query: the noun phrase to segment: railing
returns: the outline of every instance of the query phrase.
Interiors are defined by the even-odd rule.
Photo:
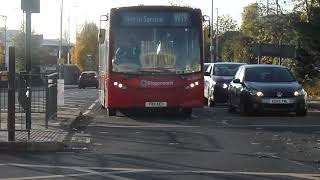
[[[32,87],[28,88],[26,85],[26,81],[29,75],[23,72],[17,75],[16,81],[15,97],[15,103],[14,107],[8,107],[8,87],[7,82],[2,81],[0,89],[0,131],[7,131],[8,108],[15,108],[15,131],[25,131],[30,132],[32,126],[30,125],[34,124],[48,128],[48,122],[53,119],[57,118],[57,85],[58,73],[48,74],[50,75],[42,74],[31,74],[32,83]],[[26,118],[27,98],[31,94],[31,116],[32,121],[28,122]],[[42,125],[40,124],[42,119]]]

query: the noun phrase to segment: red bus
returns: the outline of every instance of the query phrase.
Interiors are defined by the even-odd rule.
[[[165,108],[178,110],[185,115],[191,115],[192,108],[203,107],[203,91],[204,87],[203,72],[203,61],[204,57],[203,42],[203,33],[202,26],[203,20],[201,10],[187,7],[159,6],[135,6],[129,7],[115,8],[111,9],[110,13],[104,21],[107,21],[105,30],[100,28],[99,37],[99,51],[100,101],[103,108],[107,108],[110,116],[115,116],[118,109],[145,108]]]

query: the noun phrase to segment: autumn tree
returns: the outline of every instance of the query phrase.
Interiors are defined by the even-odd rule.
[[[74,64],[78,65],[81,70],[97,70],[98,66],[98,46],[99,46],[97,37],[98,31],[98,27],[93,23],[85,23],[84,27],[78,35],[77,33],[76,42],[74,47],[71,51],[72,55],[72,64]]]

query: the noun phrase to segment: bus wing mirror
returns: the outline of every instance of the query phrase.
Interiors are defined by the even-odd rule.
[[[100,29],[99,31],[98,38],[98,42],[101,44],[103,44],[105,40],[105,38],[106,30],[104,29]]]
[[[239,84],[241,83],[240,79],[235,79],[234,78],[233,83],[238,84]]]

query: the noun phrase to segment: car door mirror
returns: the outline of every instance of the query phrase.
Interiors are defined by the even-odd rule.
[[[233,83],[240,84],[241,83],[240,79],[235,79],[234,78]]]
[[[205,72],[204,76],[205,75],[206,76],[210,76],[210,72]]]

